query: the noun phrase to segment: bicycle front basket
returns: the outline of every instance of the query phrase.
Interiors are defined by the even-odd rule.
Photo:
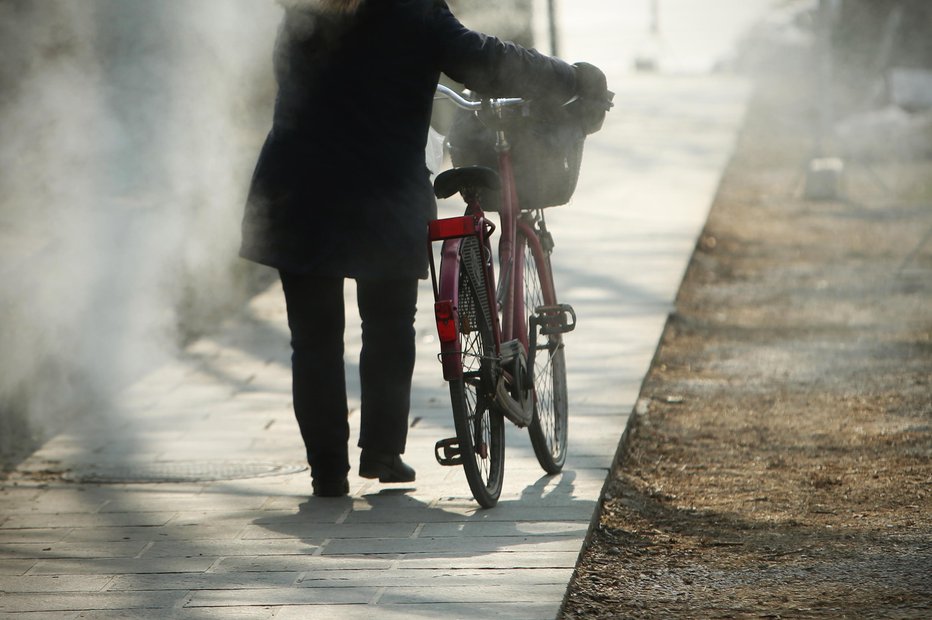
[[[556,119],[551,115],[540,115],[514,121],[506,132],[512,151],[512,160],[519,201],[522,209],[534,209],[562,205],[569,202],[577,185],[586,134],[577,121],[567,115]],[[457,166],[479,165],[497,169],[498,159],[495,149],[495,132],[484,125],[474,112],[461,112],[455,117],[447,142],[453,164]],[[498,210],[499,196],[485,198],[483,208],[490,211]]]
[[[576,188],[580,171],[585,137],[583,130],[574,123],[539,122],[528,123],[514,148],[514,164],[520,203],[526,208],[538,208],[562,205],[569,202]]]

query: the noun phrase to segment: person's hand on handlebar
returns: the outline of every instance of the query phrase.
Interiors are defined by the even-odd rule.
[[[576,71],[576,88],[579,99],[575,102],[585,131],[590,134],[600,130],[606,113],[612,106],[612,101],[614,94],[608,90],[606,75],[597,67],[587,62],[578,62],[574,64]]]

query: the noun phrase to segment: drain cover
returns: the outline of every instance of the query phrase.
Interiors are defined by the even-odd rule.
[[[306,470],[307,466],[254,462],[219,462],[177,461],[144,464],[92,465],[77,467],[63,473],[63,478],[76,482],[103,483],[149,483],[202,482],[241,479],[292,474]]]

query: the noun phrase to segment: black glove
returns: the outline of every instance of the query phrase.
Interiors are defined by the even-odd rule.
[[[612,107],[612,99],[615,94],[608,90],[606,75],[597,67],[587,62],[574,63],[576,70],[576,83],[579,100],[575,102],[575,106],[587,134],[595,133],[601,129],[606,112]]]

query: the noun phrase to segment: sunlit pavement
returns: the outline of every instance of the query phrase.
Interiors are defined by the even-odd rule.
[[[602,131],[587,142],[583,172],[573,204],[547,212],[557,244],[554,263],[560,296],[576,308],[580,327],[566,338],[571,408],[570,455],[563,475],[543,477],[524,431],[509,430],[504,491],[498,508],[478,510],[460,469],[440,467],[433,459],[433,442],[453,434],[447,389],[437,364],[429,285],[424,282],[417,328],[419,348],[407,459],[418,471],[417,483],[402,486],[380,485],[351,475],[351,499],[310,499],[310,483],[290,405],[289,347],[281,292],[276,285],[252,300],[245,312],[211,336],[193,343],[181,359],[161,367],[128,388],[108,415],[52,439],[0,491],[0,612],[4,617],[37,611],[42,618],[461,618],[493,615],[500,618],[553,618],[557,613],[599,499],[600,491],[740,124],[748,87],[736,78],[685,73],[629,74],[632,42],[615,43],[618,32],[634,32],[627,9],[604,11],[596,0],[578,0],[561,7],[563,54],[570,60],[584,58],[606,68],[618,104]],[[351,285],[348,289],[347,367],[353,399],[359,392],[354,355],[360,346]],[[460,207],[453,200],[441,205],[441,214],[454,215]],[[356,409],[350,419],[358,433]]]

